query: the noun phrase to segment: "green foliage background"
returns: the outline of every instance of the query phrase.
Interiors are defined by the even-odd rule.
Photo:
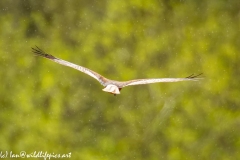
[[[72,159],[95,160],[127,160],[192,159],[196,160],[211,159],[240,159],[240,65],[239,61],[240,39],[240,0],[234,0],[168,0],[94,0],[90,1],[82,0],[43,0],[39,1],[29,0],[20,1],[10,0],[0,0],[0,75],[1,79],[0,92],[0,150],[18,153],[23,150],[29,153],[36,151],[45,151],[63,154],[71,152]],[[126,80],[138,78],[175,77],[184,77],[194,73],[204,73],[205,79],[199,82],[165,83],[128,87],[123,89],[120,95],[115,97],[107,93],[101,91],[102,87],[97,81],[75,70],[33,55],[30,48],[36,45],[55,56],[89,68],[111,79],[120,80]]]

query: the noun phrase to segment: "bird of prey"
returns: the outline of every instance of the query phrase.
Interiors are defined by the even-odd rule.
[[[108,92],[114,95],[120,94],[120,90],[124,87],[134,85],[140,85],[153,83],[164,82],[170,82],[189,81],[196,81],[200,79],[202,79],[198,77],[203,73],[196,75],[193,74],[187,77],[183,78],[160,78],[142,79],[138,79],[126,81],[117,81],[108,79],[97,73],[87,68],[77,65],[61,59],[53,56],[53,55],[45,53],[45,52],[36,46],[35,48],[32,48],[33,53],[34,53],[39,56],[41,56],[48,59],[60,64],[63,65],[73,68],[82,72],[90,76],[100,82],[100,84],[104,86],[105,87],[103,90],[103,91]]]

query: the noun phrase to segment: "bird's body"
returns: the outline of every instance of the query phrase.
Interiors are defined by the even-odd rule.
[[[142,79],[138,79],[126,81],[117,81],[108,79],[101,75],[87,68],[77,65],[61,59],[55,57],[51,55],[46,53],[37,47],[36,48],[32,48],[33,52],[37,55],[51,60],[62,65],[64,65],[78,70],[86,74],[99,81],[101,85],[102,85],[106,88],[103,89],[103,91],[111,93],[115,95],[118,94],[120,94],[120,90],[124,87],[132,85],[138,85],[154,83],[163,82],[170,82],[189,81],[194,81],[199,80],[198,76],[202,74],[197,75],[193,75],[193,74],[185,78],[162,78]]]

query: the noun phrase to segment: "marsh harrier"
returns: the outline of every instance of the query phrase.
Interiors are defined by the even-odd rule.
[[[72,63],[53,56],[53,55],[48,54],[36,46],[36,48],[32,48],[33,53],[34,53],[37,55],[51,60],[62,65],[64,65],[73,68],[82,72],[90,76],[100,82],[100,84],[104,86],[105,87],[103,90],[103,91],[108,92],[115,95],[118,94],[120,94],[120,90],[124,87],[134,85],[140,85],[153,83],[164,82],[170,82],[189,81],[196,81],[200,79],[202,79],[198,77],[202,74],[195,75],[193,74],[187,77],[183,78],[160,78],[142,79],[138,79],[126,81],[117,81],[108,79],[97,73],[89,69]]]

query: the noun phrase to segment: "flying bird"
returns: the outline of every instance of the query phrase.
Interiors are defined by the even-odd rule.
[[[164,82],[170,82],[189,81],[196,81],[200,79],[202,79],[198,77],[203,73],[196,75],[193,74],[187,77],[183,78],[160,78],[142,79],[138,79],[126,81],[117,81],[108,79],[101,75],[89,69],[82,66],[77,65],[72,63],[53,56],[53,55],[45,53],[45,52],[36,46],[35,48],[32,48],[32,52],[36,54],[37,56],[41,56],[43,57],[51,60],[62,65],[64,65],[73,68],[82,72],[90,76],[100,82],[100,84],[104,86],[105,87],[103,90],[103,91],[108,92],[115,95],[120,94],[120,92],[123,87],[135,85],[140,85],[153,83]]]

